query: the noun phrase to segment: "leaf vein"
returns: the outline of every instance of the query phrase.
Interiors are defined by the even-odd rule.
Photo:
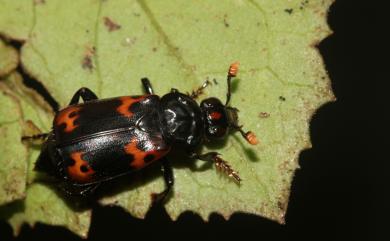
[[[98,7],[96,19],[94,29],[94,38],[93,42],[96,49],[95,55],[93,57],[95,62],[97,78],[97,87],[99,95],[100,96],[102,95],[103,83],[100,65],[99,56],[99,24],[101,17],[102,8],[102,4],[103,0],[99,0],[98,3]]]
[[[181,54],[179,50],[173,43],[168,36],[156,19],[154,15],[144,0],[137,0],[138,3],[150,21],[151,24],[155,30],[159,35],[166,46],[168,50],[168,51],[177,61],[182,68],[186,71],[187,75],[191,78],[193,82],[197,82],[197,78],[195,73],[194,72],[193,67],[185,61],[184,57]]]

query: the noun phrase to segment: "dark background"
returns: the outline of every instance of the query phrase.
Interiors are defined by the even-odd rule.
[[[291,196],[286,218],[286,226],[256,216],[238,213],[233,215],[229,221],[225,221],[220,215],[213,214],[208,223],[203,222],[200,217],[189,212],[182,214],[177,221],[172,222],[162,207],[156,207],[150,211],[145,220],[135,219],[119,208],[95,206],[88,240],[132,240],[140,238],[146,240],[153,239],[240,240],[247,237],[256,240],[379,240],[390,223],[387,219],[385,209],[390,210],[385,204],[389,204],[382,196],[382,185],[376,185],[374,190],[373,179],[384,185],[383,180],[379,180],[371,168],[379,154],[369,153],[368,145],[373,141],[368,137],[372,129],[368,124],[372,116],[372,108],[366,102],[367,85],[375,75],[368,73],[367,68],[371,62],[367,48],[370,36],[366,31],[371,28],[375,13],[375,5],[368,5],[368,1],[354,1],[338,0],[331,7],[328,21],[334,34],[320,43],[319,48],[326,65],[337,101],[321,107],[311,121],[310,130],[313,147],[300,153],[300,161],[301,169],[297,171],[293,182]],[[4,221],[0,221],[0,240],[82,240],[67,229],[38,224],[32,229],[25,224],[19,237],[13,239],[11,227]],[[376,99],[383,103],[386,98],[382,96]]]

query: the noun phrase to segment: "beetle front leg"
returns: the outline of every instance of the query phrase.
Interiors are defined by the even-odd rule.
[[[74,105],[79,103],[79,102],[80,96],[84,102],[88,102],[89,101],[98,99],[98,98],[94,92],[89,89],[85,87],[82,87],[75,93],[70,102],[69,105]]]
[[[209,152],[204,154],[190,153],[190,157],[193,158],[205,161],[213,161],[217,169],[223,172],[229,176],[231,178],[238,183],[242,180],[239,176],[237,172],[231,168],[231,167],[226,161],[219,157],[220,154],[216,152]]]
[[[160,203],[162,203],[166,198],[170,192],[174,184],[174,179],[172,167],[168,160],[169,159],[163,158],[162,162],[161,170],[163,173],[165,184],[166,187],[165,188],[161,193],[153,193],[152,196],[152,204],[154,205]]]
[[[202,85],[195,90],[194,89],[190,95],[187,91],[187,93],[191,98],[195,99],[199,97],[203,92],[203,91],[207,86],[211,84],[211,82],[207,79]]]

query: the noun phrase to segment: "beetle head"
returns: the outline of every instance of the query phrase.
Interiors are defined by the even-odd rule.
[[[225,105],[217,98],[213,97],[206,99],[201,102],[200,107],[202,112],[205,125],[205,133],[207,138],[211,140],[221,138],[225,136],[229,129],[238,130],[244,138],[245,138],[247,142],[253,145],[257,144],[257,140],[255,135],[250,131],[245,133],[242,129],[242,126],[238,125],[238,109],[233,107],[229,106],[231,95],[231,79],[237,75],[238,69],[238,63],[235,63],[230,66],[228,73],[227,80],[227,97]]]

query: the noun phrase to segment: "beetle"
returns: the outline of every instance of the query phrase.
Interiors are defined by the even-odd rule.
[[[45,141],[35,166],[35,170],[47,173],[61,181],[66,192],[78,195],[87,195],[97,188],[100,184],[124,175],[143,169],[153,163],[159,161],[162,166],[162,171],[166,186],[162,192],[152,195],[154,201],[162,201],[170,191],[174,183],[172,168],[166,156],[173,149],[185,150],[189,158],[214,162],[217,168],[239,183],[242,179],[217,152],[210,152],[202,154],[196,152],[197,148],[205,142],[225,138],[230,130],[239,131],[244,138],[251,144],[258,144],[255,135],[251,132],[244,132],[242,126],[238,125],[238,109],[229,106],[231,95],[231,79],[236,76],[238,69],[238,62],[230,65],[227,76],[227,92],[225,105],[214,96],[203,100],[199,105],[195,100],[210,83],[207,79],[201,87],[190,93],[184,94],[175,89],[160,97],[154,94],[150,81],[146,78],[140,79],[147,94],[136,96],[125,96],[106,99],[99,99],[89,88],[81,88],[75,93],[68,106],[56,113],[54,118],[52,132],[23,137],[22,140],[43,138]],[[80,104],[80,97],[84,102]]]

